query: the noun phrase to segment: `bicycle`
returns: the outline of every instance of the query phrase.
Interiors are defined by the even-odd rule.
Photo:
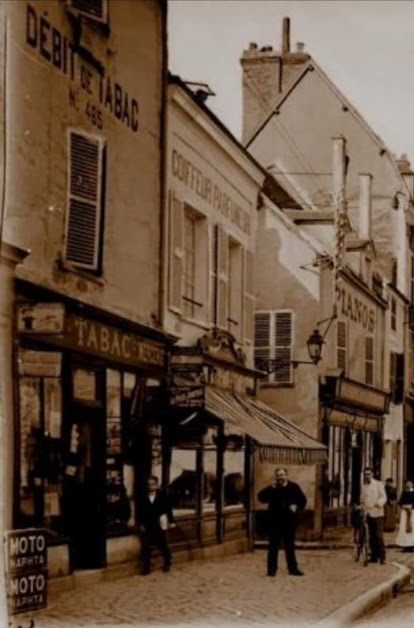
[[[353,513],[354,541],[354,558],[355,562],[359,562],[362,557],[363,566],[367,566],[369,561],[369,531],[366,516],[363,510],[359,508],[354,508]]]

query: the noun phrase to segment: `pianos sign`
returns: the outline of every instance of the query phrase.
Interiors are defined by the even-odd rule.
[[[5,535],[7,591],[8,608],[11,615],[25,612],[38,610],[47,606],[47,550],[46,531],[37,529],[7,531]]]

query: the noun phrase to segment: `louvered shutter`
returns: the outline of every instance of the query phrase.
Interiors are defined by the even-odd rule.
[[[274,357],[281,361],[275,372],[275,382],[280,383],[292,383],[293,379],[292,364],[291,364],[293,349],[293,313],[290,311],[277,311],[275,314],[275,333],[274,337],[275,347],[275,353]]]
[[[214,327],[217,327],[217,308],[218,278],[218,225],[213,225],[211,233],[211,247],[210,278],[210,320]]]
[[[403,353],[398,353],[400,354],[396,354],[395,377],[395,386],[394,403],[399,404],[403,403],[404,399],[405,375],[405,357]]]
[[[374,339],[370,336],[366,336],[365,339],[365,383],[369,385],[374,385]]]
[[[182,309],[183,283],[183,259],[184,255],[183,251],[184,245],[184,213],[183,204],[177,197],[175,193],[171,190],[169,198],[169,232],[170,236],[169,275],[169,299],[170,307],[180,313]]]
[[[107,0],[72,0],[72,7],[80,13],[86,16],[99,21],[106,21],[107,17]]]
[[[229,238],[225,231],[220,227],[218,227],[217,232],[217,271],[217,325],[226,330],[228,326],[228,280],[229,258]]]
[[[101,140],[75,132],[69,132],[69,188],[66,226],[65,261],[84,269],[97,270],[99,262],[100,234],[102,209],[101,204],[103,181],[103,144]]]
[[[337,321],[337,368],[343,370],[346,375],[347,369],[348,354],[347,347],[347,323],[344,321]]]
[[[260,368],[260,360],[271,358],[271,344],[272,318],[272,314],[269,312],[256,312],[254,316],[254,356],[256,368]],[[270,379],[267,376],[267,381]]]
[[[244,251],[243,278],[244,289],[243,308],[243,332],[245,341],[251,342],[253,338],[254,314],[254,306],[255,302],[254,289],[254,258],[253,253],[249,251]]]

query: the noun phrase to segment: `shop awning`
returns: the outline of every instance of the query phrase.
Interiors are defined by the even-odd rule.
[[[291,422],[261,402],[230,392],[207,386],[205,392],[205,407],[206,411],[221,419],[237,433],[243,433],[249,436],[255,441],[261,460],[279,464],[312,464],[326,462],[327,448]]]

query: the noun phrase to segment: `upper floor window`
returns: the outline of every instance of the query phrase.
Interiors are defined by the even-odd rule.
[[[393,296],[391,299],[391,329],[396,332],[397,326],[397,305],[396,300]]]
[[[291,364],[293,353],[293,312],[290,310],[278,310],[267,312],[256,312],[255,317],[255,360],[257,365],[260,366],[259,360],[266,359],[276,360],[274,372],[270,374],[267,381],[279,384],[293,384],[293,365]]]
[[[404,354],[400,353],[390,352],[390,381],[389,385],[391,394],[391,399],[394,404],[401,404],[404,399],[405,362],[404,359]]]
[[[70,0],[70,6],[82,15],[91,19],[101,22],[106,23],[108,18],[108,4],[107,0]]]
[[[71,264],[82,269],[98,272],[102,270],[103,226],[103,217],[104,209],[103,204],[105,184],[106,154],[104,143],[101,138],[88,135],[78,131],[69,131],[68,165],[68,194],[66,218],[64,259]]]
[[[374,338],[371,336],[366,336],[365,339],[365,384],[373,386],[374,384]]]
[[[206,217],[181,201],[174,192],[171,191],[169,205],[169,300],[170,308],[184,317],[202,322],[207,322],[208,314],[208,227]]]
[[[343,370],[345,374],[347,374],[348,364],[348,325],[346,321],[338,320],[336,324],[337,332],[336,345],[337,359],[336,357],[337,364],[337,368]]]

